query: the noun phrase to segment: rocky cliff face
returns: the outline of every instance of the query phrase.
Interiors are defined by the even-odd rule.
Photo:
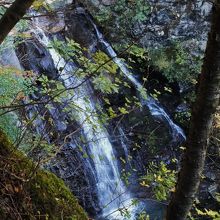
[[[82,36],[78,35],[73,37],[86,46],[90,45],[92,41],[94,45],[96,41],[95,35],[91,33],[92,26],[81,15],[80,11],[76,10],[77,6],[84,6],[93,17],[95,20],[99,15],[107,16],[96,23],[102,27],[104,34],[112,43],[121,41],[124,42],[128,42],[132,39],[141,44],[142,46],[155,48],[161,45],[166,45],[173,40],[180,40],[181,42],[185,42],[185,46],[189,48],[192,53],[200,53],[202,56],[206,46],[207,36],[209,29],[209,21],[212,4],[201,0],[193,1],[194,2],[174,0],[176,1],[164,0],[143,0],[148,7],[145,18],[133,23],[131,29],[127,30],[123,40],[118,36],[120,27],[121,28],[125,29],[129,27],[121,27],[117,17],[122,14],[117,14],[117,10],[114,10],[120,3],[125,1],[118,2],[114,0],[88,0],[84,1],[78,0],[74,0],[71,5],[69,0],[66,3],[67,5],[65,13],[60,13],[56,16],[53,16],[49,18],[42,17],[41,23],[44,23],[44,28],[51,33],[56,33],[64,30],[71,23],[72,32],[70,29],[72,34],[87,32],[87,38],[82,39]],[[131,6],[131,10],[135,8],[135,3]],[[66,20],[71,19],[70,23]],[[76,13],[72,13],[74,9]],[[61,4],[60,2],[57,7]]]
[[[177,0],[173,1],[167,0],[146,0],[145,4],[149,6],[149,10],[148,14],[144,20],[134,23],[131,29],[127,33],[127,39],[132,38],[139,41],[139,43],[147,47],[156,47],[159,45],[166,45],[169,41],[178,39],[186,42],[186,46],[192,48],[193,45],[194,52],[204,51],[206,45],[207,35],[209,28],[209,17],[212,5],[211,3],[199,0],[191,2],[187,1],[181,1]],[[105,11],[109,10],[109,6],[113,8],[119,3],[116,1],[99,1],[87,0],[82,2],[95,18],[97,13],[101,14]],[[115,24],[114,29],[107,24],[111,21],[112,23],[117,22],[117,11],[112,11],[108,19],[105,19],[105,23],[101,24],[108,36],[112,42],[117,41],[118,37],[117,35],[120,23]]]

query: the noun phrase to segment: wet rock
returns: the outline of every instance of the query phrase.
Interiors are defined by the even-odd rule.
[[[16,50],[17,55],[20,62],[24,68],[24,69],[28,70],[32,70],[37,73],[46,75],[51,79],[57,78],[58,74],[58,72],[55,67],[51,56],[47,50],[34,38],[32,38],[28,40],[19,44]]]
[[[37,18],[38,20],[38,26],[44,30],[45,31],[51,33],[57,33],[63,31],[65,27],[64,15],[63,12],[59,12],[59,13],[48,15],[50,16],[41,16]],[[46,13],[48,13],[47,11]]]
[[[212,181],[215,181],[216,180],[216,176],[215,173],[211,172],[207,172],[205,175],[206,178]]]
[[[208,187],[208,191],[209,193],[212,197],[213,198],[216,200],[216,193],[218,193],[218,185],[216,184],[214,184]]]
[[[177,106],[176,111],[177,112],[185,112],[189,110],[189,106],[185,103],[181,103],[181,104]]]
[[[82,156],[77,149],[70,147],[70,145],[66,145],[62,150],[50,164],[48,168],[59,177],[63,179],[73,193],[79,200],[80,204],[88,211],[91,216],[95,215],[100,211],[98,207],[97,201],[97,197],[94,184],[95,184],[94,178],[90,171],[86,161]]]
[[[106,6],[109,6],[115,3],[117,1],[115,0],[102,0],[102,4]]]
[[[19,61],[14,48],[10,47],[7,48],[2,51],[1,50],[0,57],[0,64],[4,66],[6,65],[8,66],[12,66],[20,70],[22,69],[22,68]]]
[[[65,17],[66,29],[65,34],[66,32],[67,37],[76,41],[82,46],[91,50],[95,48],[97,43],[97,39],[94,30],[94,28],[88,18],[86,18],[85,11],[86,10],[81,7],[77,7],[77,5],[76,5],[74,10],[70,11],[67,12]]]

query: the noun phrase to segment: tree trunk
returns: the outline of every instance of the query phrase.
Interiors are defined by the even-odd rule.
[[[12,29],[17,23],[25,14],[26,12],[30,7],[34,1],[35,0],[15,0],[12,4],[6,11],[2,18],[0,20],[0,44],[1,44]]]
[[[208,40],[202,71],[200,78],[200,82],[196,101],[193,108],[189,134],[186,143],[186,149],[182,163],[182,167],[179,173],[176,189],[176,192],[173,194],[166,213],[166,220],[185,220],[192,206],[198,189],[204,165],[211,126],[212,126],[213,116],[219,103],[220,91],[220,23],[220,0],[217,0],[215,5],[213,6],[212,23],[211,29]]]

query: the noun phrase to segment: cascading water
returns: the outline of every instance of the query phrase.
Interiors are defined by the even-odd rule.
[[[131,213],[131,220],[134,220],[137,212],[146,205],[141,202],[138,207],[132,206],[132,200],[133,198],[121,179],[120,172],[114,151],[106,130],[103,126],[99,124],[97,114],[95,101],[91,98],[92,90],[87,82],[82,84],[79,88],[75,89],[73,95],[69,94],[66,98],[72,102],[76,106],[81,110],[77,111],[73,109],[73,111],[79,124],[81,125],[82,131],[87,141],[88,151],[91,158],[88,158],[89,167],[96,181],[97,187],[97,193],[100,207],[103,211],[102,215],[102,219],[113,219],[115,220],[124,219],[119,210],[124,208]],[[170,128],[174,142],[181,141],[186,138],[181,128],[174,123],[156,100],[151,97],[146,98],[142,94],[143,87],[131,73],[124,62],[119,58],[109,43],[105,41],[103,36],[89,16],[82,9],[79,13],[83,13],[91,23],[95,29],[98,40],[105,49],[105,51],[114,61],[119,67],[124,74],[138,90],[140,95],[140,99],[143,105],[147,105],[152,115],[166,121]],[[71,89],[77,85],[81,84],[81,80],[73,75],[77,68],[71,63],[66,63],[64,59],[51,47],[49,38],[41,28],[37,27],[37,18],[34,23],[36,27],[33,31],[40,43],[46,47],[52,58],[55,66],[60,72],[59,80],[62,81],[67,89]],[[119,132],[121,136],[121,143],[127,160],[128,157],[128,149],[123,139],[124,134],[122,128]]]
[[[118,130],[119,130],[119,132],[121,145],[124,151],[124,154],[127,162],[131,167],[131,164],[129,158],[129,153],[127,145],[125,143],[126,139],[127,139],[125,134],[122,128],[120,126]]]
[[[89,144],[89,148],[94,164],[95,170],[94,174],[96,179],[100,207],[102,208],[105,219],[123,219],[118,210],[123,208],[130,209],[132,215],[131,219],[134,219],[135,211],[131,206],[132,198],[130,194],[121,179],[117,161],[116,161],[112,145],[108,137],[108,133],[98,122],[96,114],[95,104],[93,100],[86,101],[84,97],[88,97],[91,92],[88,85],[83,84],[73,92],[77,94],[72,97],[68,97],[74,104],[80,108],[80,111],[77,111],[78,123],[81,124],[83,132],[84,133]],[[79,84],[80,80],[74,77],[74,67],[66,62],[50,45],[50,41],[42,29],[36,27],[33,31],[40,42],[46,47],[47,47],[55,65],[58,69],[62,70],[60,74],[60,80],[62,80],[66,88],[70,89],[72,87]]]
[[[186,139],[186,137],[182,129],[177,125],[173,122],[169,116],[156,100],[149,96],[146,99],[141,93],[142,90],[143,92],[143,87],[140,82],[136,79],[135,78],[129,70],[124,62],[119,58],[118,58],[116,53],[109,43],[105,41],[104,37],[100,31],[98,29],[96,25],[92,20],[86,13],[86,12],[81,9],[80,12],[84,14],[89,21],[90,21],[94,28],[99,42],[103,45],[105,51],[113,60],[118,66],[122,72],[130,81],[137,89],[139,92],[141,102],[143,105],[147,105],[152,115],[161,119],[162,119],[167,122],[171,131],[172,136],[173,140],[172,140],[174,143],[181,142]]]

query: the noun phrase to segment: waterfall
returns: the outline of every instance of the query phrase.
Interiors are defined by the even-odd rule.
[[[52,59],[57,70],[59,70],[59,80],[62,81],[66,89],[70,90],[80,84],[82,85],[75,89],[73,94],[71,93],[67,94],[66,100],[70,100],[73,105],[78,107],[78,110],[72,108],[72,113],[74,114],[83,134],[86,139],[89,157],[84,160],[88,160],[89,168],[95,179],[99,205],[102,210],[102,215],[103,219],[112,219],[116,220],[125,219],[120,212],[123,208],[131,214],[131,220],[135,220],[135,215],[143,204],[141,201],[138,207],[132,206],[132,196],[123,182],[120,175],[120,170],[113,147],[110,141],[108,133],[104,126],[99,124],[99,120],[97,114],[96,103],[92,96],[93,92],[88,82],[81,83],[82,81],[74,74],[77,70],[77,67],[73,63],[66,62],[62,57],[51,45],[51,41],[45,32],[39,27],[36,18],[35,23],[36,27],[32,31],[38,40],[48,51]],[[80,10],[80,13],[84,14],[94,27],[97,38],[101,45],[103,45],[105,51],[113,60],[118,66],[124,75],[136,88],[139,93],[141,103],[149,108],[152,115],[161,119],[166,122],[169,126],[174,142],[182,141],[185,137],[183,130],[171,120],[169,116],[161,106],[159,102],[154,99],[150,96],[146,98],[142,93],[143,87],[139,81],[135,78],[121,59],[117,57],[117,54],[98,29],[96,25],[84,11]],[[122,129],[119,131],[121,138],[121,144],[125,154],[127,162],[129,162],[128,158],[129,152],[128,148],[125,143],[125,135]],[[55,114],[53,110],[49,110],[52,115]]]
[[[140,93],[144,89],[140,82],[135,78],[129,70],[124,62],[119,58],[118,58],[116,53],[112,47],[104,38],[104,37],[90,17],[86,14],[86,12],[81,9],[80,12],[83,13],[93,26],[97,37],[99,41],[103,46],[105,51],[113,60],[118,66],[122,72],[128,79],[137,89],[139,91],[140,99],[142,105],[147,105],[152,115],[158,118],[162,119],[168,124],[171,131],[172,137],[173,138],[172,142],[177,143],[177,142],[181,142],[186,139],[186,137],[182,129],[172,121],[168,114],[165,111],[160,105],[158,101],[157,101],[152,97],[148,95],[147,99]]]
[[[127,146],[125,142],[127,141],[127,138],[122,128],[120,126],[118,130],[119,130],[119,132],[121,145],[124,151],[124,156],[125,154],[126,162],[129,163],[127,164],[131,166],[131,164],[129,158],[129,151]]]
[[[68,97],[74,105],[79,107],[81,109],[76,113],[78,122],[82,127],[83,132],[88,142],[89,151],[92,156],[93,164],[94,162],[95,171],[91,170],[95,176],[97,184],[97,191],[99,200],[99,204],[103,211],[102,216],[109,216],[104,219],[123,219],[118,209],[126,208],[128,210],[130,209],[131,213],[135,214],[134,210],[131,206],[132,198],[120,177],[120,173],[116,159],[116,155],[114,154],[113,147],[108,137],[108,133],[104,127],[99,124],[94,101],[90,98],[86,102],[85,97],[88,97],[91,92],[89,85],[84,83],[78,88],[74,90],[74,96]],[[67,62],[51,47],[49,37],[37,26],[33,31],[40,43],[47,48],[57,69],[61,70],[60,79],[68,90],[69,89],[80,83],[80,80],[74,76],[75,67]],[[133,215],[132,219],[134,219]]]

